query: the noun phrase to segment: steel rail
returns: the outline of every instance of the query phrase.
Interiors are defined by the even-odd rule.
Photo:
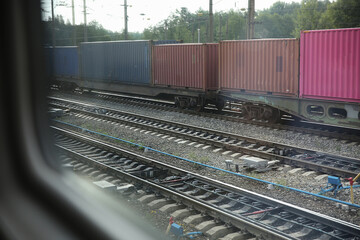
[[[151,187],[155,192],[191,207],[201,212],[205,212],[209,215],[224,222],[228,223],[240,229],[246,230],[255,235],[263,237],[265,239],[298,239],[290,235],[290,233],[286,234],[282,231],[276,229],[256,220],[246,217],[232,214],[231,211],[225,211],[219,207],[215,207],[203,200],[200,200],[169,188],[151,181],[133,175],[129,173],[120,171],[115,168],[88,157],[67,147],[62,146],[61,142],[55,145],[75,158],[85,162],[87,164],[101,169],[114,176],[130,179],[129,181],[144,184]],[[349,223],[321,214],[305,209],[274,199],[255,193],[199,175],[191,173],[195,178],[223,189],[234,191],[245,196],[251,197],[254,199],[261,199],[262,202],[280,207],[285,211],[294,213],[307,218],[319,222],[324,228],[324,224],[338,230],[344,231],[355,236],[360,236],[360,228],[353,224]],[[184,170],[132,152],[117,147],[82,134],[67,130],[61,129],[57,127],[51,127],[57,132],[61,134],[98,147],[104,150],[115,152],[124,156],[134,158],[138,161],[142,161],[161,169],[167,169],[172,173],[185,175],[190,173]],[[324,234],[331,234],[311,226],[306,226],[310,229],[317,230]],[[290,222],[294,222],[292,219]]]
[[[199,115],[207,117],[216,118],[236,122],[238,122],[272,128],[276,129],[285,130],[314,135],[352,141],[360,142],[360,129],[353,129],[331,125],[313,122],[303,121],[296,121],[285,118],[287,120],[280,123],[271,123],[264,121],[244,119],[238,111],[228,107],[223,109],[222,111],[215,110],[215,107],[213,108],[206,107],[203,112],[198,112],[191,110],[183,109],[179,109],[175,107],[174,103],[168,101],[149,98],[138,97],[134,96],[119,94],[114,94],[107,92],[103,92],[93,91],[93,92],[86,93],[92,96],[96,96],[100,98],[104,96],[115,101],[127,101],[127,102],[144,106],[173,111],[194,115]]]
[[[91,104],[82,103],[77,101],[68,100],[52,97],[51,99],[79,106],[79,107],[96,109],[107,114],[98,113],[50,102],[50,105],[59,108],[70,109],[70,111],[114,122],[130,125],[139,128],[157,132],[168,135],[175,136],[183,139],[190,140],[220,148],[253,156],[271,160],[279,160],[287,164],[312,170],[342,177],[355,177],[358,173],[360,163],[360,159],[338,156],[335,155],[297,147],[238,135],[221,131],[214,130],[171,121],[168,121],[137,114],[121,111],[114,109]],[[285,155],[288,152],[296,152],[296,155],[306,154],[311,157],[307,160]],[[354,171],[339,168],[341,165],[345,167],[354,166]],[[257,150],[264,146],[266,150]],[[314,156],[320,156],[318,161]],[[122,118],[116,115],[127,116]],[[180,132],[175,129],[182,129]],[[135,122],[131,118],[137,119]],[[330,165],[340,165],[338,167]],[[318,162],[309,161],[314,160]]]

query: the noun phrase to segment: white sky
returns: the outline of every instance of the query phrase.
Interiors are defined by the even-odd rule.
[[[154,25],[167,18],[169,15],[182,7],[186,7],[189,11],[193,13],[200,8],[207,11],[209,7],[209,0],[127,0],[127,4],[132,6],[128,8],[128,32],[142,32],[144,28]],[[86,0],[87,10],[87,23],[95,20],[101,24],[106,29],[114,31],[123,31],[124,27],[124,7],[123,9],[124,0]],[[213,12],[227,11],[231,9],[238,10],[242,8],[247,8],[248,0],[213,0]],[[54,8],[55,15],[62,15],[65,21],[68,20],[72,23],[72,9],[71,11],[72,0],[54,0],[55,10]],[[83,0],[74,0],[75,10],[75,23],[79,24],[84,22],[83,5]],[[269,7],[279,0],[255,0],[255,10],[261,10]],[[46,19],[51,15],[51,0],[44,0],[43,3],[44,15]],[[302,0],[281,0],[284,2],[299,2]],[[146,14],[143,16],[139,14]]]

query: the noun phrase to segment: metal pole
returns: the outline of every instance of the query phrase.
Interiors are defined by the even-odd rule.
[[[253,39],[254,37],[254,23],[255,5],[255,0],[248,0],[248,24],[247,35],[247,39]]]
[[[83,0],[84,6],[84,41],[86,42],[88,41],[87,34],[87,29],[86,14],[86,0]]]
[[[126,41],[128,38],[128,23],[127,8],[127,0],[124,0],[124,16],[125,22],[124,37]]]
[[[198,43],[200,43],[200,29],[197,29],[198,33]]]
[[[228,18],[229,18],[227,15],[226,24],[226,40],[230,39],[229,38],[228,35]]]
[[[219,15],[219,38],[220,42],[222,39],[222,17],[223,16]]]
[[[214,41],[213,24],[213,4],[212,0],[209,0],[209,24],[210,32],[209,30],[210,35],[209,42],[213,42]]]
[[[72,17],[73,33],[73,45],[76,45],[76,32],[75,19],[75,15],[74,4],[74,0],[72,0]]]
[[[51,4],[52,18],[52,47],[54,48],[56,44],[55,39],[55,24],[54,13],[54,9],[53,0],[51,0]]]

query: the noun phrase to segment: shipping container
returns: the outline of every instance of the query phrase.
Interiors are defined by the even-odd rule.
[[[154,40],[153,43],[153,45],[158,45],[173,44],[177,44],[182,43],[182,41],[174,40]]]
[[[153,46],[153,84],[159,86],[163,86],[181,88],[200,90],[204,91],[209,90],[216,90],[218,86],[218,44],[172,44],[170,45],[161,45]]]
[[[296,39],[262,39],[260,40],[221,41],[219,45],[220,53],[219,73],[220,77],[219,82],[221,90],[238,91],[252,93],[279,95],[298,96],[299,56],[299,41]]]
[[[309,98],[326,99],[339,101],[360,102],[360,28],[355,28],[351,29],[337,29],[325,30],[301,31],[300,70],[300,96],[304,98]]]
[[[151,41],[112,41],[110,42],[89,42],[80,44],[81,62],[81,70],[82,78],[88,81],[94,81],[110,83],[142,84],[149,85],[151,82]]]
[[[78,51],[78,47],[74,46],[59,46],[54,48],[51,47],[45,48],[45,58],[47,62],[47,66],[50,67],[51,75],[56,77],[69,78],[79,78],[79,64]]]

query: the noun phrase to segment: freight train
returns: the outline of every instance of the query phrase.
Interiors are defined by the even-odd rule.
[[[63,87],[91,89],[158,97],[172,96],[177,106],[181,108],[193,108],[199,110],[208,104],[213,104],[219,109],[223,108],[226,101],[241,101],[241,110],[245,118],[258,119],[276,122],[284,112],[298,118],[328,124],[360,129],[360,28],[344,29],[302,31],[299,39],[265,39],[224,41],[208,44],[170,44],[166,41],[159,44],[149,41],[84,42],[79,46],[46,48],[47,60],[50,64],[51,76]]]

